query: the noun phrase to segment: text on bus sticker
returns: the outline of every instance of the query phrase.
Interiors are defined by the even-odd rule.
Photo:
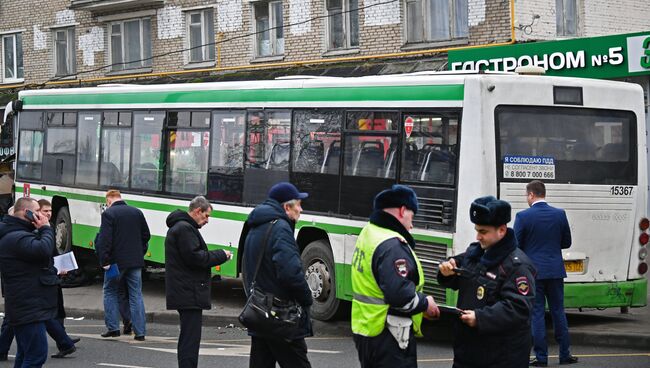
[[[503,173],[504,178],[515,179],[542,179],[551,180],[555,179],[555,170],[554,159],[550,157],[520,156],[504,156]]]

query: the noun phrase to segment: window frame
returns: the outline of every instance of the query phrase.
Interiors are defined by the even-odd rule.
[[[557,36],[566,37],[578,37],[578,27],[579,17],[578,10],[579,0],[556,0],[556,32]],[[574,14],[572,14],[573,18],[573,29],[569,29],[567,19],[568,21],[567,12],[567,3],[572,3],[573,5]]]
[[[325,0],[326,30],[327,51],[355,49],[360,47],[359,36],[359,21],[358,0],[357,1],[357,10],[353,12],[351,10],[350,0],[341,0],[341,8],[329,8],[328,4],[330,0]],[[332,29],[332,22],[333,16],[339,13],[342,13],[343,20],[341,33],[342,32],[344,36],[344,44],[340,47],[335,47],[333,44]],[[352,13],[355,13],[356,21],[357,24],[356,45],[352,45],[352,27],[353,17]]]
[[[53,74],[57,77],[64,77],[76,74],[76,41],[75,43],[76,36],[75,27],[64,27],[55,29],[52,31],[53,55]],[[59,71],[59,64],[58,41],[57,37],[60,31],[65,34],[66,59],[65,72],[61,73]]]
[[[24,51],[22,39],[22,32],[16,32],[14,33],[2,34],[2,80],[6,83],[24,82]],[[13,63],[12,70],[15,77],[7,77],[6,72],[6,68],[7,64],[5,58],[6,41],[4,40],[12,38],[13,46]],[[20,47],[18,47],[18,38],[20,38]],[[19,48],[20,50],[20,54],[18,54]]]
[[[115,21],[108,23],[107,32],[108,39],[109,59],[111,63],[111,72],[119,72],[127,70],[131,70],[152,67],[153,63],[153,39],[151,31],[151,17],[143,17],[141,18],[134,18]],[[133,61],[126,61],[126,51],[125,42],[126,38],[125,31],[125,24],[134,21],[138,21],[139,29],[139,40],[140,58]],[[116,25],[120,26],[119,36],[120,38],[120,50],[121,60],[113,62],[114,51],[112,42],[114,34],[112,28]],[[149,29],[149,45],[148,56],[146,55],[146,51],[144,46],[145,36],[144,20],[148,21]],[[129,64],[134,63],[139,60],[139,64],[130,68]]]
[[[252,2],[252,12],[253,18],[252,22],[254,29],[253,28],[254,54],[255,58],[279,57],[285,55],[284,36],[284,11],[282,11],[282,20],[281,18],[282,27],[277,26],[277,20],[273,11],[273,5],[279,3],[282,10],[283,10],[282,1],[274,0],[268,1],[256,1]],[[267,55],[262,55],[260,52],[260,41],[259,36],[264,33],[259,31],[257,24],[258,22],[258,16],[256,8],[257,4],[266,4],[268,12],[268,21],[269,27],[266,32],[269,32],[269,39],[271,52]],[[281,27],[283,36],[282,39],[282,52],[278,52],[276,48],[278,42],[277,31]]]
[[[191,64],[211,62],[216,61],[215,42],[214,15],[214,8],[203,8],[205,9],[189,10],[185,12],[185,44],[187,51],[185,54],[185,64]],[[201,39],[196,46],[202,45],[201,50],[202,56],[201,60],[192,60],[192,36],[190,27],[193,23],[191,21],[192,15],[195,15],[200,13],[201,19],[200,25],[201,29]],[[212,13],[212,24],[210,28],[207,15],[208,11]],[[210,35],[210,30],[212,31]]]
[[[461,35],[459,29],[461,25],[456,23],[457,5],[458,1],[465,1],[469,8],[469,0],[447,0],[447,5],[449,13],[448,26],[448,33],[446,37],[438,38],[433,38],[431,25],[433,21],[429,14],[430,2],[436,0],[404,0],[404,15],[405,19],[404,36],[407,44],[420,44],[446,42],[452,41],[467,40],[469,37],[469,23],[467,20],[467,29],[463,31]],[[422,27],[419,31],[422,37],[422,40],[413,40],[409,39],[409,30],[408,25],[414,23],[409,16],[408,7],[409,3],[415,2],[420,2],[420,7],[419,11],[416,15],[421,18]],[[469,9],[467,11],[469,19]]]

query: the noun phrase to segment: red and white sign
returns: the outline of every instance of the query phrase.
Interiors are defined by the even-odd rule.
[[[24,184],[23,197],[30,197],[30,184],[26,183]]]
[[[409,117],[406,117],[404,124],[405,134],[406,132],[406,138],[409,138],[413,130],[414,123],[414,119],[412,117],[408,116]]]

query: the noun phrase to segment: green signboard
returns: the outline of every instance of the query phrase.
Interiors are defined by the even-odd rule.
[[[514,71],[516,67],[530,65],[544,67],[549,75],[567,76],[608,79],[650,74],[650,31],[638,33],[575,39],[517,44],[511,45],[449,51],[448,56],[448,63],[450,70],[487,70]]]

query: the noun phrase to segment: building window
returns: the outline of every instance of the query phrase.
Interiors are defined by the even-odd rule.
[[[556,12],[557,34],[559,36],[577,36],[577,7],[576,0],[556,0]]]
[[[76,60],[75,37],[75,33],[74,28],[65,28],[54,30],[54,44],[55,76],[66,76],[74,74],[76,71]]]
[[[112,70],[117,71],[152,66],[152,47],[151,28],[150,19],[144,18],[116,22],[110,24],[110,45]]]
[[[188,54],[188,59],[190,63],[210,61],[215,60],[214,28],[213,13],[213,9],[204,9],[206,10],[187,12],[187,30],[189,51]]]
[[[3,67],[3,80],[7,82],[23,80],[24,76],[23,56],[22,41],[22,36],[20,32],[15,34],[8,34],[2,36],[3,57],[2,61]]]
[[[359,46],[359,34],[358,11],[358,0],[326,0],[329,29],[328,49],[345,49]]]
[[[441,41],[463,38],[467,38],[469,33],[468,16],[468,0],[406,0],[407,42],[411,43]]]
[[[283,55],[284,53],[283,20],[282,1],[264,1],[262,2],[256,2],[254,6],[254,10],[256,41],[256,57]]]

